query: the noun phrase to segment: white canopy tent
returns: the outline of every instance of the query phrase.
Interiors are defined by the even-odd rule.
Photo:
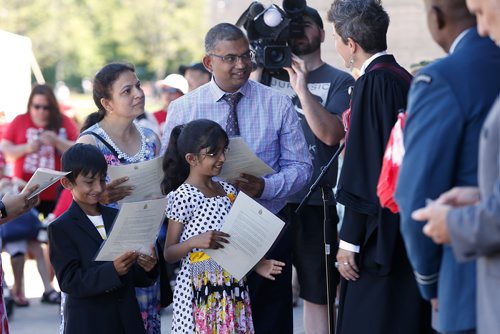
[[[5,121],[10,121],[17,115],[25,112],[28,98],[31,90],[31,71],[32,69],[37,83],[44,83],[45,81],[33,53],[31,40],[27,37],[0,30],[0,70],[0,111],[5,113]]]

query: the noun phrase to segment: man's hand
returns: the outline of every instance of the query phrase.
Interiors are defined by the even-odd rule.
[[[480,193],[478,187],[455,187],[450,190],[440,195],[436,202],[441,204],[445,204],[457,207],[461,206],[472,205],[477,204],[480,199]]]
[[[265,186],[265,182],[263,178],[253,176],[253,175],[242,173],[239,178],[234,181],[234,186],[240,190],[244,192],[249,196],[253,198],[260,198]]]
[[[130,178],[126,177],[122,177],[112,181],[106,185],[106,190],[101,194],[100,199],[100,203],[105,205],[116,202],[123,199],[127,196],[131,195],[134,188],[133,186],[121,186],[119,185],[125,182]]]
[[[423,228],[423,233],[432,239],[435,243],[439,244],[448,243],[450,242],[448,231],[447,220],[447,216],[451,206],[438,203],[437,201],[433,201],[423,208],[416,210],[412,213],[412,218],[419,221],[427,221],[427,224]]]
[[[28,200],[28,198],[38,187],[38,185],[35,185],[30,188],[19,194],[13,194],[9,193],[5,194],[2,200],[5,206],[8,215],[8,221],[9,220],[27,212],[39,203],[39,196],[32,197],[34,198]],[[5,220],[3,223],[7,221]]]
[[[298,94],[299,98],[305,94],[309,93],[307,85],[307,76],[308,72],[309,72],[305,63],[302,59],[297,56],[292,54],[292,62],[291,67],[285,67],[284,69],[288,72],[290,79],[290,83],[293,90]]]

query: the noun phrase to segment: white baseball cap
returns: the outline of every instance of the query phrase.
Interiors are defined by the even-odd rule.
[[[188,83],[187,81],[182,75],[178,74],[170,74],[165,77],[165,79],[157,81],[157,85],[161,87],[166,87],[164,86],[175,88],[182,92],[185,95],[188,91]]]

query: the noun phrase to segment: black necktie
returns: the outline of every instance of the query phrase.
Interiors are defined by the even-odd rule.
[[[237,116],[236,111],[237,105],[242,96],[243,95],[239,92],[231,94],[224,94],[223,99],[229,104],[230,108],[226,123],[226,131],[229,137],[239,136],[240,134]]]

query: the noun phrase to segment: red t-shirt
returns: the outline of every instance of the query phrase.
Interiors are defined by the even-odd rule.
[[[51,212],[55,215],[56,219],[58,217],[62,214],[67,211],[71,204],[73,199],[71,191],[68,189],[63,189],[60,194],[59,198],[55,207],[53,211]]]
[[[153,113],[153,114],[157,121],[160,126],[164,124],[166,120],[167,112],[163,109],[162,109]]]
[[[28,181],[31,177],[38,167],[60,170],[61,166],[60,160],[61,156],[55,147],[48,145],[42,145],[38,152],[25,155],[15,160],[14,165],[14,176],[22,179]],[[16,117],[9,125],[3,135],[3,139],[9,141],[15,145],[25,144],[37,139],[40,132],[44,129],[35,125],[31,119],[30,114],[26,113]],[[65,130],[65,135],[68,140],[74,141],[78,138],[79,132],[75,123],[67,116],[63,115],[63,121],[62,126]],[[56,184],[41,193],[40,200],[52,201],[56,198]],[[59,128],[58,135],[64,135]]]

